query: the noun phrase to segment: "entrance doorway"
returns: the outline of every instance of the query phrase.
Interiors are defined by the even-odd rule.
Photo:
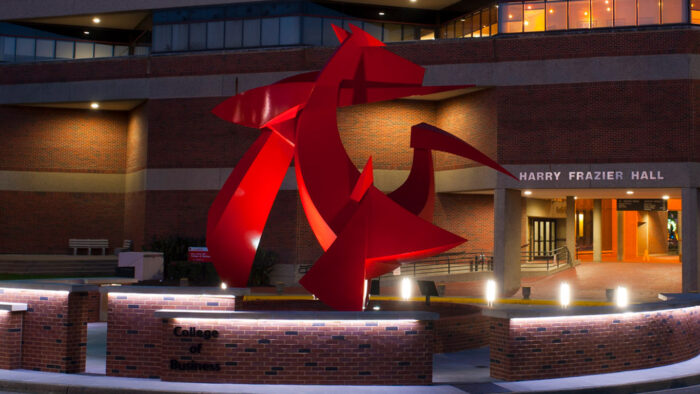
[[[544,259],[551,257],[552,253],[556,247],[556,219],[530,218],[530,238],[529,242],[531,246],[529,259],[530,261]]]

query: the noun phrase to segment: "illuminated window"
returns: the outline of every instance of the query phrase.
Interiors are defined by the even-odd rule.
[[[501,4],[499,8],[501,12],[498,19],[503,22],[501,24],[503,33],[519,33],[523,31],[523,5],[519,3],[513,3],[511,4]]]
[[[660,0],[638,0],[638,25],[645,25],[660,24]]]
[[[546,2],[546,13],[545,17],[546,23],[546,30],[563,30],[567,29],[567,1],[559,1],[557,2]]]
[[[696,24],[700,24],[700,0],[691,0],[691,23]]]
[[[578,230],[578,235],[579,237],[583,237],[584,235],[584,215],[583,213],[579,213],[578,216],[577,224]]]
[[[569,29],[586,29],[590,28],[590,0],[570,0],[569,3]]]
[[[662,0],[662,9],[661,13],[662,17],[662,23],[666,24],[681,23],[687,20],[687,13],[686,0]]]
[[[614,3],[614,26],[629,26],[636,25],[636,0],[615,0]]]
[[[455,38],[455,23],[453,22],[451,23],[449,23],[446,28],[446,33],[445,38],[450,39]]]
[[[472,21],[472,36],[475,37],[482,37],[481,28],[482,24],[481,23],[481,12],[475,12],[477,13],[473,14]]]
[[[523,27],[525,32],[544,31],[545,21],[545,4],[543,3],[526,2],[524,5],[524,18]]]
[[[471,15],[464,18],[465,19],[463,23],[463,37],[467,38],[468,37],[472,37],[472,17]]]
[[[499,7],[495,6],[491,8],[490,17],[490,31],[491,35],[494,35],[498,33],[498,8]]]
[[[614,16],[612,0],[591,0],[591,28],[612,27],[613,25],[613,14]]]

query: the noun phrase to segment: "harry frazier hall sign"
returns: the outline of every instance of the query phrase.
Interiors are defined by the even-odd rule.
[[[580,181],[584,182],[589,181],[646,181],[663,180],[664,177],[661,170],[629,170],[625,171],[615,170],[611,171],[520,171],[518,177],[520,181],[568,181],[575,182]]]

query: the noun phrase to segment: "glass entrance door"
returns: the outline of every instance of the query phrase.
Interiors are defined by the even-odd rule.
[[[556,235],[556,221],[553,219],[530,218],[530,260],[543,259],[549,255],[555,249]]]

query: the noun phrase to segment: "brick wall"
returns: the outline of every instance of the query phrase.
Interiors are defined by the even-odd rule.
[[[67,254],[73,252],[68,247],[68,239],[73,238],[105,238],[109,240],[110,247],[121,246],[123,242],[123,221],[124,199],[122,194],[102,193],[23,192],[14,191],[0,191],[0,206],[4,208],[0,222],[0,237],[3,241],[0,247],[0,253],[50,253]]]
[[[87,335],[87,293],[59,291],[12,289],[0,289],[0,301],[26,303],[28,308],[23,317],[21,349],[21,368],[32,370],[50,372],[77,373],[85,371],[85,355]]]
[[[295,384],[376,384],[387,385],[432,384],[433,322],[407,320],[351,321],[236,320],[213,320],[171,319],[162,323],[163,351],[162,380],[177,381]],[[211,339],[178,337],[174,335],[174,327],[194,327],[198,330],[217,330],[220,336]],[[186,370],[190,363],[215,365],[220,370]],[[202,344],[201,353],[191,353],[190,348]]]
[[[493,195],[463,194],[438,193],[436,197],[434,216],[434,223],[444,229],[467,239],[467,242],[449,251],[451,252],[466,251],[493,251]]]
[[[148,105],[148,156],[147,160],[149,168],[203,168],[234,167],[259,135],[260,131],[224,121],[212,114],[211,110],[224,100],[220,97],[212,98],[149,100]]]
[[[100,321],[100,311],[101,305],[100,292],[96,290],[87,292],[86,309],[87,318],[87,322],[91,323]]]
[[[126,155],[126,164],[125,173],[133,172],[146,168],[148,143],[148,102],[140,105],[129,112],[128,118],[125,153]]]
[[[697,160],[688,138],[692,125],[693,104],[691,98],[691,83],[686,80],[674,81],[637,81],[510,87],[498,87],[498,161],[502,164],[629,162],[672,162]]]
[[[0,369],[14,369],[21,368],[22,334],[22,330],[23,316],[25,312],[9,312],[5,313],[0,313],[0,332],[2,332],[0,339]]]
[[[161,319],[154,316],[154,312],[159,309],[220,310],[234,310],[235,302],[234,298],[227,298],[212,296],[157,294],[109,293],[108,298],[108,321],[106,375],[111,376],[152,378],[161,377],[162,369],[162,362],[161,355],[163,351],[161,339],[162,324]]]
[[[374,168],[381,169],[402,169],[407,170],[411,168],[413,151],[410,145],[411,126],[422,122],[436,124],[436,106],[434,102],[413,100],[397,100],[393,101],[338,108],[338,126],[343,143],[354,164],[359,168],[363,168],[371,155]]]
[[[124,193],[124,239],[128,239],[133,241],[133,247],[135,251],[141,251],[147,244],[151,240],[146,238],[145,230],[146,208],[146,191],[140,191],[136,192]]]
[[[370,300],[370,307],[379,306],[382,311],[426,311],[438,313],[440,316],[439,320],[434,321],[435,332],[434,336],[435,342],[435,353],[453,352],[487,346],[489,338],[489,318],[481,314],[481,308],[472,305],[437,302],[427,305],[422,301],[405,302],[374,300]],[[274,310],[321,311],[328,311],[333,310],[320,301],[302,300],[244,300],[237,303],[237,310],[246,311]]]
[[[646,368],[674,363],[689,359],[700,353],[700,306],[670,310],[624,314],[547,318],[508,319],[494,318],[490,326],[491,376],[498,379],[515,380],[540,379],[603,373]]]
[[[97,173],[123,173],[125,165],[125,148],[127,119],[125,113],[116,111],[97,111],[66,109],[0,106],[0,117],[3,123],[3,142],[0,146],[0,155],[3,159],[0,163],[0,170],[33,171],[88,172]]]
[[[436,106],[436,126],[453,134],[479,150],[491,158],[495,160],[497,152],[496,140],[497,134],[497,91],[493,89],[486,89],[438,102]],[[443,170],[478,166],[482,165],[473,161],[454,155],[442,152],[435,152],[435,170]]]
[[[463,316],[451,316],[441,317],[436,323],[435,341],[436,345],[435,349],[435,353],[448,353],[488,346],[489,342],[489,327],[490,319],[478,312]]]

